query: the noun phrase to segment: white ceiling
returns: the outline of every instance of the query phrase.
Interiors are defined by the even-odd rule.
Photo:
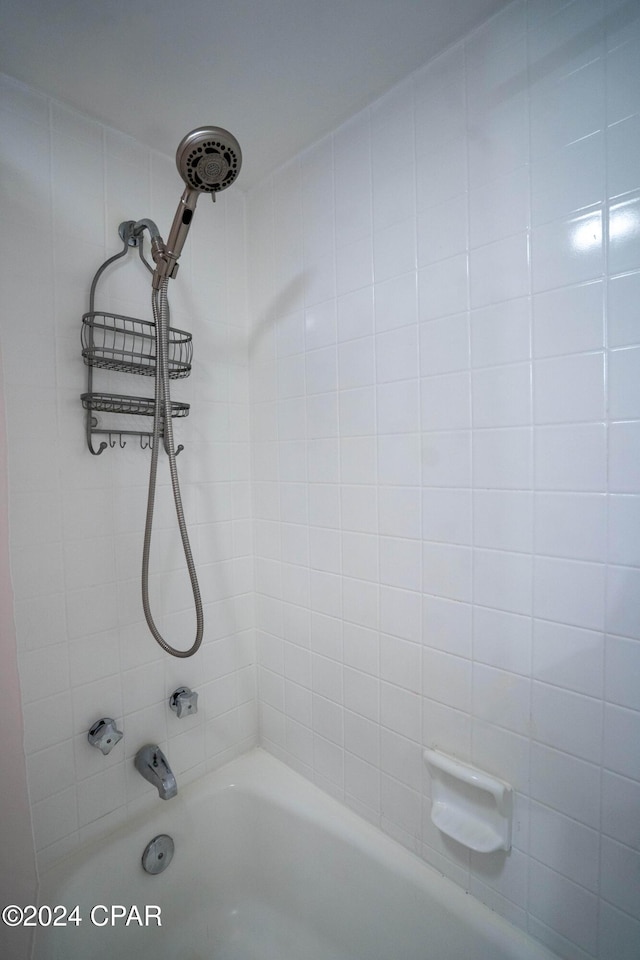
[[[284,161],[328,132],[503,6],[508,0],[181,0],[2,0],[0,19],[0,70],[171,156],[182,138],[193,127],[210,124],[228,128],[239,139],[245,162],[237,184],[246,190]]]

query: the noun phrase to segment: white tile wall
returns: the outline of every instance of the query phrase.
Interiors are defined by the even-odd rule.
[[[144,742],[158,742],[183,783],[255,742],[256,724],[252,602],[253,598],[245,280],[244,201],[236,192],[197,216],[178,280],[171,292],[174,322],[195,335],[193,377],[178,387],[193,404],[192,417],[175,428],[186,448],[179,458],[185,506],[205,604],[205,645],[192,661],[168,662],[144,625],[138,592],[148,457],[133,444],[92,458],[86,447],[80,395],[86,388],[78,336],[93,274],[106,257],[119,250],[118,223],[151,216],[165,231],[182,188],[171,160],[151,153],[147,148],[3,76],[0,104],[3,179],[2,302],[0,328],[8,418],[11,556],[28,770],[35,840],[41,868],[79,842],[113,827],[130,812],[153,800],[154,792],[132,769],[131,757]],[[163,473],[153,542],[152,595],[161,629],[179,646],[190,644],[194,629],[189,591],[178,570],[181,560]],[[148,286],[132,260],[98,286],[97,306],[149,319]],[[87,728],[103,715],[115,717],[126,737],[106,759],[86,743]],[[185,682],[199,690],[199,712],[187,730],[168,709],[168,694]],[[122,392],[144,394],[147,386],[121,377]],[[224,264],[206,253],[225,250]]]
[[[265,745],[567,958],[635,958],[640,940],[637,837],[640,782],[639,528],[640,516],[640,327],[637,305],[640,288],[640,10],[621,0],[519,0],[290,164],[248,197],[249,280],[255,328],[251,378],[255,515],[287,523],[275,545],[256,521],[256,562],[270,560],[300,586],[293,594],[280,591],[278,577],[259,582],[260,663],[261,733]],[[517,795],[513,850],[490,863],[442,840],[429,819],[430,784],[420,756],[425,745],[438,746],[513,781]],[[286,637],[286,664],[267,653]]]
[[[149,216],[168,224],[177,199],[174,165],[135,142],[4,78],[0,108],[5,195],[0,252],[4,309],[0,325],[8,416],[12,568],[33,824],[41,866],[148,803],[152,790],[132,771],[131,758],[142,742],[159,741],[185,781],[255,741],[255,665],[263,744],[566,958],[631,960],[640,941],[637,836],[640,795],[640,553],[640,323],[640,28],[637,5],[623,0],[516,0],[496,17],[279,171],[246,199],[237,194],[222,195],[215,218],[199,213],[173,295],[175,322],[195,332],[196,366],[183,394],[195,407],[181,428],[183,484],[209,626],[203,650],[190,665],[165,659],[141,622],[137,580],[147,460],[132,448],[89,457],[77,395],[85,385],[76,336],[91,275],[115,245],[119,220]],[[425,745],[438,746],[512,781],[517,792],[513,850],[487,861],[443,840],[429,819],[430,783],[420,756]],[[160,492],[152,589],[167,629],[192,631],[165,488]],[[123,747],[105,759],[86,745],[86,727],[107,712],[126,730]],[[184,681],[198,686],[203,710],[184,727],[167,711],[166,696]],[[117,271],[105,291],[123,313],[146,311],[147,290]],[[228,254],[213,265],[206,252],[214,244]]]

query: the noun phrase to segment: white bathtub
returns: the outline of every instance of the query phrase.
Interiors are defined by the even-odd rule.
[[[178,957],[184,960],[552,960],[553,955],[347,809],[263,751],[257,749],[183,789],[170,802],[159,801],[152,817],[140,818],[103,841],[72,856],[42,878],[40,904],[79,907],[75,915],[82,922],[38,928],[34,960],[161,960]],[[176,853],[167,871],[154,877],[142,871],[141,856],[148,842],[160,832],[172,835]],[[128,921],[117,909],[112,923],[112,906],[133,910]]]

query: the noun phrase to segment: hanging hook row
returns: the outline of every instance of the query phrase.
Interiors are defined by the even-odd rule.
[[[91,451],[94,455],[100,455],[108,446],[112,449],[118,446],[124,450],[127,441],[122,438],[131,436],[138,437],[141,450],[153,449],[153,433],[149,432],[137,431],[98,429],[94,427],[92,430],[92,435],[101,434],[108,437],[108,441],[101,441],[97,451],[90,447]],[[176,456],[185,448],[181,443],[176,449]]]

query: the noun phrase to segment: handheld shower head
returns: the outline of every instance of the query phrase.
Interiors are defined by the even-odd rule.
[[[176,164],[179,172],[186,185],[175,215],[166,245],[156,247],[154,254],[156,265],[153,284],[158,288],[162,279],[175,277],[178,266],[177,261],[182,251],[200,193],[209,193],[215,201],[215,194],[225,189],[234,182],[240,170],[242,159],[240,147],[235,137],[221,127],[200,127],[187,134],[179,144],[176,155]]]
[[[215,193],[227,188],[236,178],[240,170],[242,159],[240,147],[236,139],[226,130],[216,127],[202,127],[192,131],[184,137],[178,147],[176,155],[176,164],[181,177],[189,187],[200,192]]]

